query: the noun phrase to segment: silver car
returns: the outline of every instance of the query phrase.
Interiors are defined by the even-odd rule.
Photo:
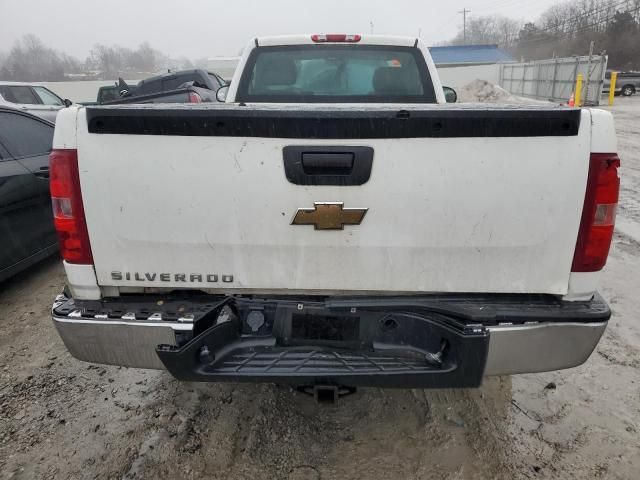
[[[70,100],[61,98],[50,90],[43,86],[20,82],[0,82],[0,105],[16,108],[33,114],[51,122],[55,122],[56,116],[59,110],[73,104]]]
[[[616,86],[614,95],[631,96],[640,90],[640,72],[619,72],[617,76]],[[608,93],[610,89],[610,85],[611,71],[607,71],[605,75],[605,79],[603,87],[603,93]]]

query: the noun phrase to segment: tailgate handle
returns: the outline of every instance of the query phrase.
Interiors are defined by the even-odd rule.
[[[362,146],[300,146],[296,145],[283,147],[283,156],[286,178],[292,183],[298,185],[328,185],[343,186],[362,185],[368,181],[371,174],[374,150],[370,147]]]
[[[302,160],[302,168],[307,175],[348,175],[352,172],[354,163],[354,153],[308,152],[303,152],[301,156]]]

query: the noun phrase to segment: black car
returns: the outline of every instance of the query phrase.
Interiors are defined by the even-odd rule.
[[[214,73],[199,69],[186,70],[166,73],[161,75],[141,80],[130,93],[134,95],[144,95],[178,89],[181,85],[190,84],[194,86],[211,90],[215,92],[227,83],[223,79]]]
[[[49,189],[48,157],[52,147],[54,124],[35,116],[15,109],[0,107],[0,282],[57,251],[58,247],[57,238],[54,228]]]
[[[142,80],[135,85],[128,85],[121,77],[115,87],[102,87],[98,94],[98,103],[102,104],[127,103],[186,103],[213,102],[217,101],[216,92],[228,83],[215,73],[200,69],[193,69],[167,73]]]

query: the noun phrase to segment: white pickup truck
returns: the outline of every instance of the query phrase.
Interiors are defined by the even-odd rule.
[[[59,112],[50,167],[54,213],[69,287],[55,300],[52,316],[58,331],[72,355],[84,361],[147,368],[165,368],[179,379],[194,381],[247,381],[287,383],[307,386],[325,396],[358,386],[419,387],[473,387],[481,384],[483,376],[562,369],[582,364],[593,351],[611,315],[596,288],[610,248],[619,189],[618,160],[612,116],[606,111],[555,106],[448,104],[428,49],[416,38],[349,35],[312,35],[256,38],[246,48],[223,103],[202,105],[131,105],[72,107]]]

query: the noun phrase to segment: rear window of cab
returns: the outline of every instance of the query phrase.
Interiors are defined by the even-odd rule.
[[[295,46],[261,47],[255,48],[249,58],[240,82],[236,99],[241,102],[334,103],[436,103],[434,90],[425,61],[419,49],[411,47],[356,45],[299,45]]]

